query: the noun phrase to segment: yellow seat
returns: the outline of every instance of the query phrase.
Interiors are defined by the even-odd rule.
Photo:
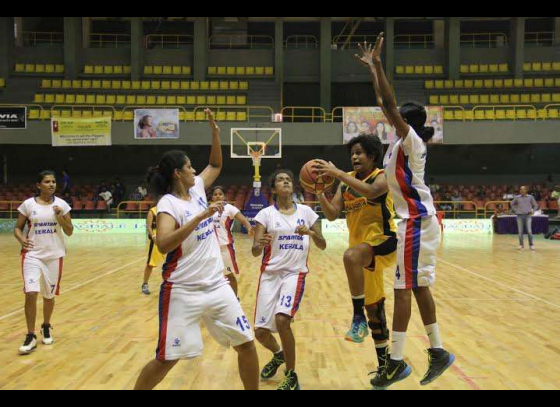
[[[71,89],[72,87],[72,81],[70,80],[63,80],[62,83],[62,89]]]
[[[58,64],[59,65],[55,65],[55,72],[58,73],[64,73],[65,69],[64,65]]]
[[[546,94],[541,94],[541,103],[551,103],[552,101],[552,95],[549,93],[544,93]]]
[[[514,87],[517,88],[522,88],[524,87],[524,83],[523,79],[515,79],[514,82]]]
[[[239,82],[239,89],[242,90],[248,90],[249,88],[249,83],[247,82]]]
[[[548,113],[546,109],[539,109],[537,113],[537,118],[540,120],[544,120],[548,119]]]
[[[456,118],[454,118],[454,113],[453,111],[449,111],[445,110],[444,113],[444,120],[447,121],[452,121]]]
[[[435,66],[434,69],[434,74],[440,75],[443,74],[443,66]]]
[[[540,62],[535,62],[531,64],[531,70],[535,72],[539,72],[542,71],[542,63]]]
[[[520,104],[521,102],[521,98],[520,94],[514,94],[510,95],[510,103],[513,104]]]
[[[465,80],[464,85],[465,83],[465,89],[470,89],[474,88],[474,81],[472,80]]]
[[[256,74],[256,72],[255,67],[247,67],[246,70],[246,75],[251,76]]]
[[[124,70],[123,71],[123,66],[114,66],[114,74],[118,75],[122,75]]]
[[[56,94],[55,97],[55,103],[58,104],[64,104],[65,102],[65,95],[63,94]]]
[[[195,115],[195,120],[198,121],[207,121],[207,116],[204,111],[198,110]]]
[[[150,82],[151,81],[142,81],[141,84],[141,89],[144,90],[149,90],[151,89]]]
[[[88,105],[92,105],[96,104],[96,96],[93,94],[88,94],[90,95],[86,95],[86,104]]]
[[[450,95],[449,98],[449,103],[452,105],[459,105],[459,95]]]
[[[227,116],[225,111],[219,111],[217,114],[217,118],[216,116],[217,121],[226,121]]]
[[[126,105],[126,96],[124,95],[117,95],[116,100],[116,105],[117,105],[121,106]]]
[[[439,96],[435,95],[431,95],[429,98],[429,104],[435,106],[435,105],[439,105]]]
[[[474,119],[474,112],[471,110],[464,112],[464,114],[465,120],[469,121],[473,121]]]
[[[28,118],[31,120],[36,120],[40,119],[40,110],[36,109],[33,109],[29,110]]]
[[[163,75],[172,75],[173,73],[173,68],[170,66],[164,66],[162,70]]]
[[[226,75],[227,71],[226,67],[217,67],[217,74],[220,75]]]
[[[474,112],[474,119],[477,120],[485,120],[486,116],[484,111],[480,109],[479,109]]]
[[[200,82],[200,90],[204,90],[206,91],[210,89],[210,85],[208,81],[202,81],[204,82]]]
[[[82,87],[82,81],[80,80],[73,80],[71,85],[72,89],[81,89]]]
[[[237,112],[227,112],[226,115],[226,121],[236,121],[237,116],[236,113]]]
[[[200,95],[196,97],[196,104],[200,106],[206,105],[206,96],[204,96]]]
[[[434,73],[434,67],[432,66],[423,66],[424,74],[429,75],[433,75]]]
[[[157,100],[156,96],[148,95],[146,98],[146,104],[152,106],[156,105],[157,104]]]
[[[499,69],[498,64],[490,64],[489,67],[489,72],[492,73],[498,73],[499,71]]]
[[[182,75],[189,76],[192,74],[192,71],[190,66],[182,66]]]
[[[195,113],[192,111],[187,111],[185,114],[185,121],[195,121]]]
[[[500,95],[496,94],[492,94],[491,96],[490,94],[490,103],[494,105],[499,104],[500,102]]]
[[[220,82],[215,81],[211,81],[210,84],[210,90],[220,90]],[[224,82],[227,83],[229,82]]]
[[[227,96],[226,99],[226,105],[235,105],[236,103],[236,97],[234,96]]]
[[[511,96],[507,94],[503,94],[499,96],[500,100],[499,101],[500,104],[507,104],[511,103],[510,97]]]
[[[106,75],[110,75],[114,74],[114,67],[112,66],[104,66],[103,69],[104,74]]]
[[[239,105],[247,105],[247,97],[245,96],[237,96],[236,99],[236,104]]]
[[[215,75],[219,72],[217,72],[217,67],[209,67],[208,70],[208,74],[211,75]]]
[[[78,94],[77,96],[76,94],[76,104],[81,105],[87,104],[86,103],[86,95],[82,94]]]
[[[148,97],[145,95],[138,95],[136,98],[136,104],[140,105],[144,105],[148,104]],[[150,101],[152,105],[155,104],[155,99],[156,98],[150,100]]]
[[[38,73],[45,73],[45,65],[43,64],[36,64],[35,68],[35,72]]]
[[[35,94],[34,98],[33,103],[42,104],[40,103],[45,103],[45,95],[41,94]]]
[[[425,81],[425,89],[430,90],[434,89],[435,86],[435,82],[432,80],[428,81]]]
[[[552,65],[552,70],[557,72],[560,71],[560,62],[553,62]]]
[[[396,74],[399,74],[400,75],[405,73],[405,67],[403,66],[396,66]]]
[[[463,80],[455,80],[454,83],[454,88],[459,89],[463,89],[465,86],[465,81]]]
[[[548,118],[551,119],[559,119],[560,117],[560,111],[557,109],[550,108],[547,110],[548,114]]]
[[[457,110],[453,112],[454,120],[463,121],[465,117],[465,114],[463,110]]]
[[[530,72],[531,70],[531,63],[524,63],[523,68],[524,71],[526,72]]]
[[[53,64],[46,64],[45,68],[45,72],[49,74],[51,74],[55,73],[55,65]]]
[[[121,84],[122,89],[125,90],[131,90],[132,86],[132,82],[130,81],[122,81]]]
[[[62,110],[61,113],[61,117],[64,118],[71,118],[72,116],[72,112],[69,110]]]
[[[154,66],[153,69],[153,74],[156,75],[162,75],[163,73],[163,67],[161,66]]]
[[[35,64],[26,64],[25,67],[25,72],[28,73],[34,73],[35,71]]]
[[[500,109],[495,111],[496,115],[495,118],[498,120],[505,120],[506,118],[506,112],[507,111]]]
[[[45,103],[50,104],[54,104],[55,102],[55,95],[51,94],[45,94]]]
[[[419,75],[423,75],[424,73],[424,66],[415,66],[414,69],[414,74]]]
[[[534,78],[534,87],[539,88],[543,88],[544,86],[544,79],[540,78],[536,78],[535,80]]]
[[[505,73],[509,72],[509,68],[508,64],[499,64],[499,72],[501,73]]]
[[[132,80],[131,85],[132,90],[141,90],[142,88],[142,83],[144,82],[138,81],[133,81]]]
[[[265,67],[265,75],[270,76],[274,75],[274,68],[272,67]]]
[[[454,81],[450,80],[446,80],[445,82],[444,80],[444,88],[447,89],[453,89],[454,85]]]
[[[491,79],[486,79],[488,80],[484,80],[484,88],[489,89],[495,88],[494,87],[494,81]]]
[[[533,88],[535,85],[534,79],[530,79],[524,79],[524,87],[527,88]]]
[[[20,63],[16,64],[15,68],[15,72],[17,73],[21,73],[25,72],[25,65],[23,64],[18,64]]]
[[[226,97],[224,96],[218,96],[217,99],[217,105],[223,106],[226,105]]]
[[[171,89],[174,90],[180,90],[181,86],[181,83],[178,81],[172,81],[171,84]]]
[[[101,81],[99,80],[94,80],[92,81],[91,82],[91,88],[94,89],[101,89]]]
[[[113,119],[116,121],[122,121],[124,116],[122,111],[115,111]]]
[[[469,64],[469,72],[472,73],[479,73],[479,65],[475,64],[471,64],[470,66]]]
[[[246,74],[246,68],[244,67],[236,67],[236,75],[241,76],[245,76]]]
[[[554,87],[555,85],[555,83],[554,78],[546,78],[544,81],[544,87],[549,88]]]
[[[531,94],[530,98],[530,102],[536,104],[541,103],[541,95],[539,94]]]
[[[200,90],[200,82],[196,81],[194,81],[190,83],[190,86],[191,90]]]
[[[180,105],[185,105],[187,104],[186,100],[186,96],[178,96],[177,99],[177,104]]]
[[[127,95],[126,98],[126,105],[133,105],[137,104],[136,97],[135,95]]]
[[[99,105],[103,105],[106,104],[106,96],[104,95],[96,95],[95,98],[95,104]]]
[[[494,120],[496,119],[496,115],[494,111],[492,110],[487,110],[485,111],[484,112],[486,121],[487,120]]]
[[[548,72],[552,71],[552,63],[550,62],[543,62],[542,65],[542,70]]]
[[[120,81],[111,81],[111,89],[114,90],[118,90],[122,89],[122,82]]]
[[[482,89],[484,86],[484,81],[482,80],[475,80],[474,83],[474,88],[477,89]]]
[[[502,79],[498,79],[494,80],[494,87],[498,89],[502,89],[504,86],[504,80]]]
[[[192,106],[196,105],[196,96],[187,96],[187,100],[186,104],[190,106]]]
[[[237,112],[236,115],[236,121],[241,122],[246,122],[247,120],[247,112]]]
[[[474,105],[478,105],[480,103],[480,99],[479,95],[469,95],[469,104]]]
[[[132,74],[131,73],[131,66],[123,66],[123,74],[128,75]]]
[[[442,80],[436,80],[434,85],[435,85],[436,90],[437,89],[444,89],[444,83],[446,83]]]
[[[217,99],[217,97],[215,96],[208,96],[207,99],[207,104],[210,105],[216,105]]]
[[[414,66],[406,66],[405,69],[405,74],[410,75],[410,74],[414,74]]]
[[[110,90],[111,88],[111,81],[107,80],[103,80],[102,83],[102,89],[105,90]]]
[[[470,101],[469,100],[469,95],[460,95],[459,100],[459,104],[462,105],[468,105]]]
[[[45,79],[41,81],[41,88],[45,89],[49,89],[52,88],[52,80],[47,80]],[[2,80],[2,88],[4,85],[4,79],[0,79],[1,82]]]
[[[157,96],[156,103],[158,105],[165,105],[166,103],[166,97],[164,96]]]
[[[440,95],[439,99],[439,103],[442,105],[449,105],[449,96],[445,95]]]
[[[229,75],[235,75],[236,73],[236,68],[234,67],[227,67],[226,70],[226,74]]]
[[[65,96],[65,104],[75,104],[76,102],[76,96],[72,94],[68,94],[66,95]]]
[[[173,66],[172,69],[172,74],[175,75],[181,75],[182,71],[181,66]]]
[[[531,95],[529,94],[522,94],[521,97],[521,103],[523,104],[527,104],[531,103]]]
[[[93,74],[94,72],[94,67],[90,65],[86,65],[84,68],[84,73],[87,74]]]
[[[537,118],[537,111],[534,109],[528,109],[527,112],[527,119],[536,120]]]
[[[161,88],[161,82],[159,81],[151,81],[150,84],[150,88],[153,90],[160,90]]]
[[[514,80],[512,79],[505,79],[504,82],[504,88],[513,88],[514,86]]]
[[[190,82],[186,81],[181,81],[180,87],[181,85],[181,90],[190,90]]]
[[[106,98],[106,104],[109,105],[113,106],[116,105],[116,99],[117,99],[116,95],[107,95]]]
[[[490,99],[489,95],[480,95],[480,103],[483,104],[488,104],[490,103]]]
[[[145,66],[144,69],[144,74],[147,75],[153,75],[154,71],[153,66]]]
[[[125,111],[123,115],[123,120],[126,121],[133,121],[134,119],[134,112],[130,111]]]
[[[162,81],[161,84],[161,89],[164,90],[171,90],[171,82],[169,81]]]
[[[467,65],[461,65],[460,68],[460,72],[461,74],[465,74],[469,73],[469,66]]]
[[[82,118],[82,111],[77,110],[73,110],[75,111],[72,111],[72,118]]]

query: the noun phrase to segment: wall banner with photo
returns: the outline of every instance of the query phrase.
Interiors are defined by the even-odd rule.
[[[135,139],[178,139],[180,135],[179,118],[179,109],[140,109],[135,110],[134,131],[134,135]]]
[[[377,135],[384,144],[390,144],[396,140],[396,133],[394,128],[388,122],[383,113],[381,108],[377,107],[345,107],[343,110],[343,144],[347,144],[355,137],[363,133]],[[434,144],[443,144],[443,107],[435,106],[426,106],[428,119],[426,125],[436,128],[435,135],[431,142]]]

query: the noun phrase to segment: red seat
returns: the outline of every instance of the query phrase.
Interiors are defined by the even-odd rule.
[[[89,200],[85,203],[84,210],[87,211],[93,211],[95,210],[95,206],[93,201],[89,201]]]
[[[548,205],[547,201],[539,201],[538,204],[541,210],[546,210],[548,209]]]
[[[557,200],[556,201],[553,200],[548,202],[548,208],[552,210],[557,210],[559,209]]]
[[[73,210],[78,211],[84,210],[83,209],[84,207],[81,201],[77,200],[73,202]]]
[[[100,211],[107,211],[108,209],[108,207],[106,201],[102,200],[99,200],[97,204],[97,210]]]
[[[135,203],[131,202],[130,202],[126,204],[126,206],[125,210],[128,211],[138,211],[139,205]]]
[[[152,205],[152,204],[148,202],[145,202],[140,204],[140,211],[144,212],[148,212],[151,209]]]

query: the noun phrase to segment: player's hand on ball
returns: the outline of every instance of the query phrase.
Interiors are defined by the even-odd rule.
[[[272,243],[273,239],[272,235],[268,234],[263,235],[263,236],[259,241],[259,246],[260,248],[264,248],[270,246]]]
[[[340,174],[341,171],[331,162],[327,162],[323,160],[317,160],[316,159],[314,168],[317,170],[319,175],[322,176],[329,176],[333,178],[339,178]]]
[[[305,236],[310,235],[310,230],[307,226],[303,225],[304,226],[300,226],[296,229],[295,233],[301,236]]]

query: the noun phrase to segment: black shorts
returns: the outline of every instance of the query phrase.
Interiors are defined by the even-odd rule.
[[[392,236],[383,243],[377,246],[371,246],[372,254],[373,259],[371,265],[367,269],[371,271],[374,271],[376,267],[376,256],[386,256],[394,253],[397,251],[397,247],[398,241],[397,237]]]

